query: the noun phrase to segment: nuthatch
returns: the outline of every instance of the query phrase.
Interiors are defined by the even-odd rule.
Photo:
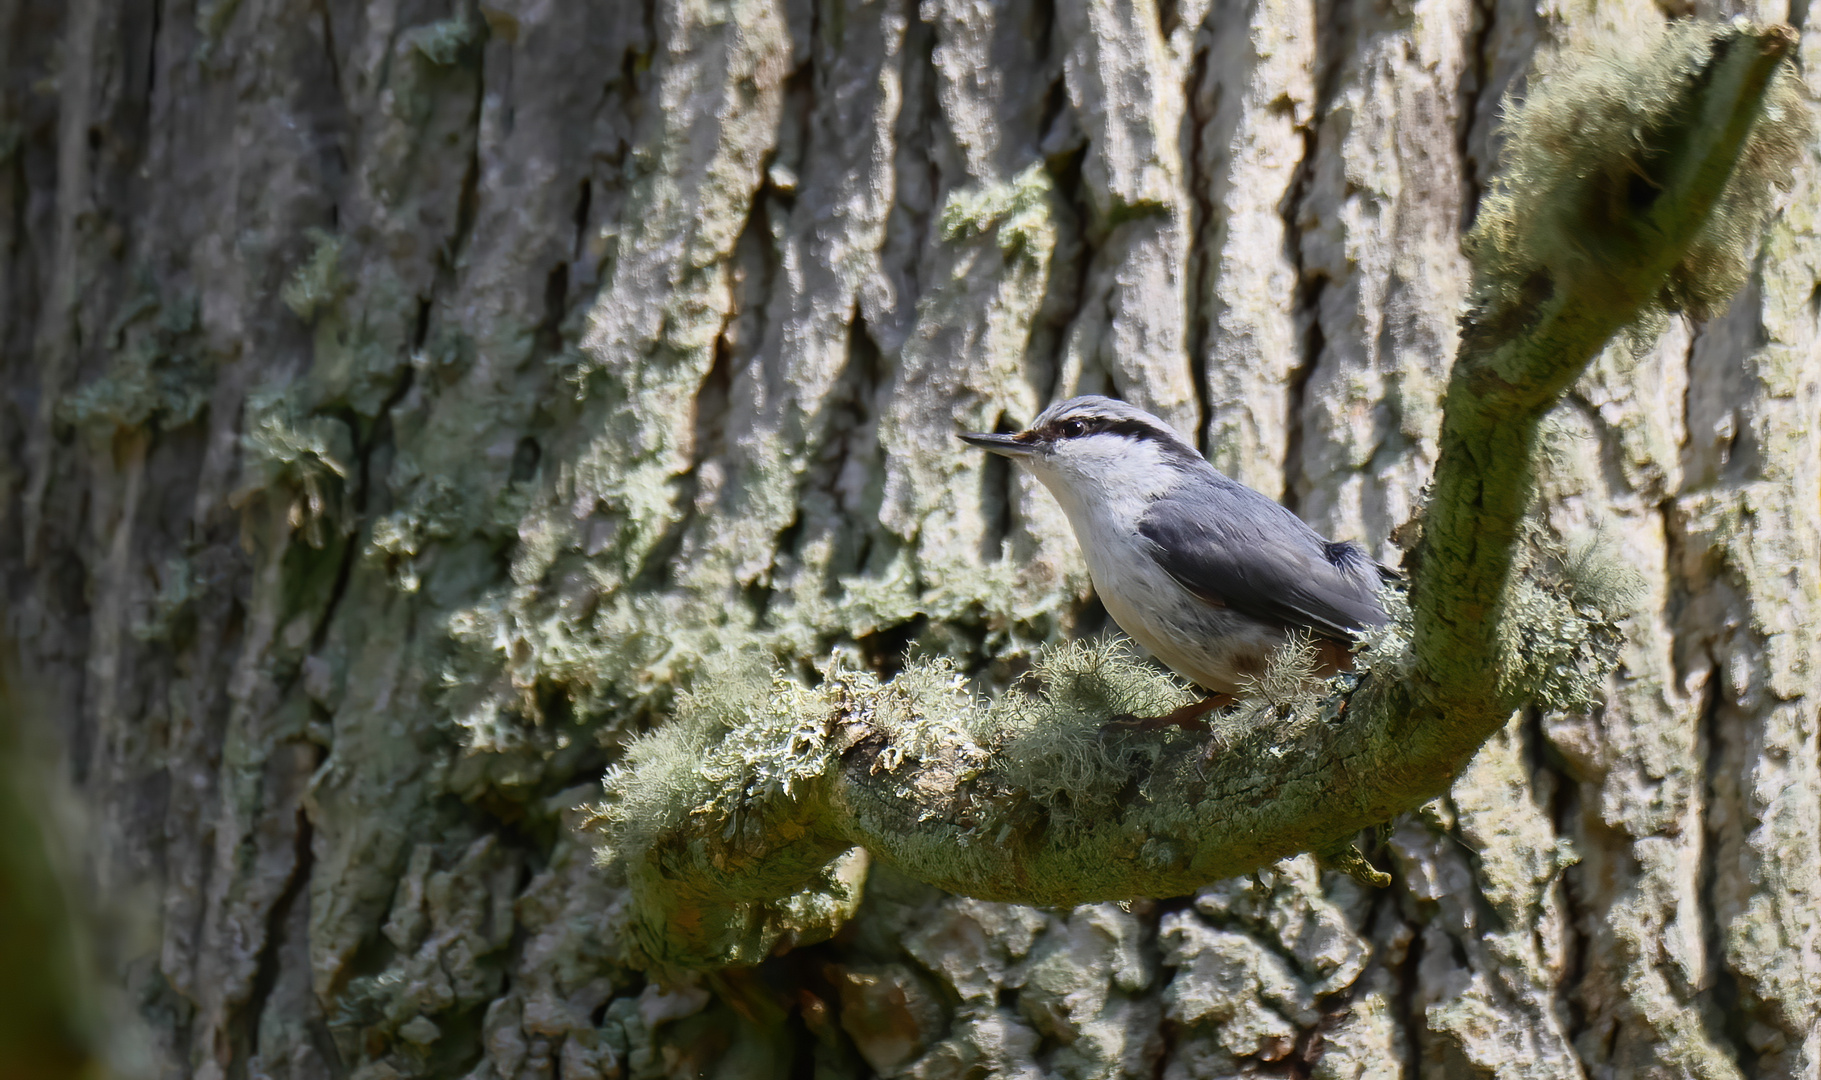
[[[1320,646],[1323,675],[1348,667],[1354,635],[1388,619],[1377,595],[1382,583],[1396,577],[1353,543],[1327,541],[1286,508],[1218,471],[1163,421],[1136,407],[1103,397],[1087,395],[1054,404],[1020,434],[965,433],[959,437],[978,447],[1025,463],[1056,497],[1074,529],[1099,597],[1116,623],[1168,667],[1216,694],[1240,695],[1245,678],[1262,674],[1272,652],[1302,630]]]

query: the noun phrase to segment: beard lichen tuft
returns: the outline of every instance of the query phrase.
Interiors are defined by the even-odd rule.
[[[859,902],[867,858],[917,866],[933,881],[1003,899],[1006,862],[1032,898],[1102,895],[1128,877],[1134,896],[1187,886],[1197,844],[1219,834],[1227,819],[1207,817],[1211,777],[1229,767],[1248,771],[1246,785],[1270,783],[1280,766],[1371,729],[1408,708],[1406,682],[1413,668],[1409,599],[1400,588],[1380,592],[1389,620],[1360,641],[1353,671],[1323,680],[1314,643],[1300,638],[1278,652],[1245,701],[1207,718],[1207,730],[1120,724],[1116,720],[1167,717],[1197,695],[1118,639],[1066,643],[1041,649],[1029,677],[993,700],[978,696],[951,659],[919,657],[891,681],[831,660],[811,686],[758,650],[721,657],[698,670],[667,724],[628,745],[587,825],[598,835],[600,860],[625,873],[632,899],[627,962],[649,968],[755,963],[777,948],[833,934]],[[1556,544],[1533,522],[1501,620],[1502,692],[1556,710],[1595,701],[1616,659],[1632,594],[1629,576],[1597,544]]]
[[[866,862],[864,852],[813,832],[818,789],[839,758],[839,719],[849,700],[876,692],[877,680],[868,673],[837,671],[812,688],[775,669],[767,656],[753,649],[712,658],[677,697],[671,721],[629,744],[621,761],[604,776],[602,801],[591,807],[583,826],[597,836],[597,862],[623,870],[632,891],[632,917],[622,945],[627,963],[652,968],[755,963],[783,943],[823,940],[845,922],[859,903]],[[688,936],[672,932],[680,924],[692,928]]]
[[[1496,330],[1546,301],[1569,276],[1635,243],[1676,159],[1676,141],[1686,138],[1697,90],[1723,55],[1750,31],[1744,24],[1674,21],[1641,38],[1595,40],[1539,59],[1525,92],[1508,97],[1502,129],[1501,164],[1464,245],[1475,265],[1472,323]],[[1748,275],[1754,238],[1812,142],[1813,120],[1798,80],[1786,62],[1772,75],[1762,107],[1719,197],[1655,295],[1648,298],[1627,331],[1633,344],[1654,337],[1667,313],[1678,310],[1700,320],[1721,312]]]
[[[1550,711],[1577,711],[1593,707],[1603,699],[1607,678],[1618,665],[1625,638],[1625,624],[1635,611],[1642,589],[1642,578],[1623,562],[1599,532],[1558,540],[1534,518],[1528,520],[1499,627],[1501,693]]]
[[[1142,718],[1162,716],[1194,700],[1193,694],[1165,673],[1139,657],[1124,639],[1105,638],[1060,644],[1041,651],[1026,681],[1002,695],[986,710],[984,727],[1004,782],[1049,815],[1050,827],[1063,836],[1074,826],[1107,815],[1129,784],[1141,782],[1159,747],[1154,739],[1140,743],[1109,732],[1108,721],[1119,717]]]

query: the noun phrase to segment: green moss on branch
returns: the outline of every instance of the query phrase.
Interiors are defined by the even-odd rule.
[[[1051,906],[1182,893],[1308,849],[1365,880],[1374,874],[1349,845],[1360,827],[1405,809],[1411,785],[1385,783],[1384,766],[1398,755],[1387,734],[1408,709],[1409,611],[1391,592],[1394,620],[1366,643],[1358,673],[1325,683],[1312,678],[1313,651],[1285,650],[1249,700],[1214,716],[1206,729],[1146,729],[1121,720],[1170,714],[1195,696],[1118,641],[1061,645],[1041,652],[1030,679],[992,701],[978,699],[946,659],[920,660],[888,683],[867,672],[834,668],[815,689],[770,671],[756,654],[704,671],[667,726],[631,746],[593,817],[606,861],[627,874],[632,894],[629,962],[663,969],[754,963],[783,945],[827,936],[857,905],[865,853],[921,880],[976,897]],[[1525,693],[1549,709],[1587,703],[1617,660],[1629,597],[1603,562],[1551,549],[1537,534],[1524,550],[1528,587],[1517,603],[1527,622],[1550,629],[1552,648],[1535,650],[1513,673]]]
[[[1785,185],[1812,127],[1786,63],[1797,42],[1789,28],[1673,23],[1653,41],[1592,49],[1540,65],[1529,98],[1509,108],[1503,168],[1466,244],[1475,268],[1474,294],[1444,404],[1440,453],[1426,513],[1414,590],[1416,682],[1423,703],[1403,725],[1417,754],[1453,775],[1523,699],[1508,671],[1522,659],[1511,651],[1513,552],[1532,493],[1536,433],[1545,415],[1605,344],[1626,327],[1652,324],[1672,305],[1705,316],[1742,284],[1752,244],[1777,185]]]

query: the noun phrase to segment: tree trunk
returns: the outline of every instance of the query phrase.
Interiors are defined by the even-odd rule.
[[[581,1078],[805,1075],[1813,1077],[1821,1067],[1821,399],[1821,245],[1812,159],[1729,314],[1605,353],[1554,417],[1542,504],[1558,532],[1604,531],[1650,586],[1604,709],[1517,718],[1424,816],[1400,820],[1373,855],[1395,882],[1374,892],[1305,858],[1177,900],[1048,911],[962,899],[876,871],[859,915],[835,940],[692,983],[660,985],[621,965],[624,884],[573,828],[627,739],[666,716],[674,686],[730,650],[762,645],[806,676],[833,654],[889,672],[911,646],[955,656],[989,689],[1020,675],[1037,644],[1104,625],[1061,512],[1030,478],[967,451],[952,433],[1023,422],[1057,396],[1112,391],[1195,433],[1218,466],[1388,558],[1430,472],[1467,269],[1457,244],[1492,168],[1498,100],[1539,48],[1659,22],[1654,5],[1164,3],[773,0],[624,6],[428,0],[0,0],[0,441],[0,564],[23,701],[57,730],[97,932],[108,1049],[123,1076]],[[1804,7],[1746,13],[1805,26]]]

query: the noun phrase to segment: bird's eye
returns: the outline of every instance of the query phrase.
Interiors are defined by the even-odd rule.
[[[1079,437],[1085,433],[1086,425],[1082,421],[1075,419],[1062,420],[1058,425],[1058,430],[1062,437],[1069,438]]]

